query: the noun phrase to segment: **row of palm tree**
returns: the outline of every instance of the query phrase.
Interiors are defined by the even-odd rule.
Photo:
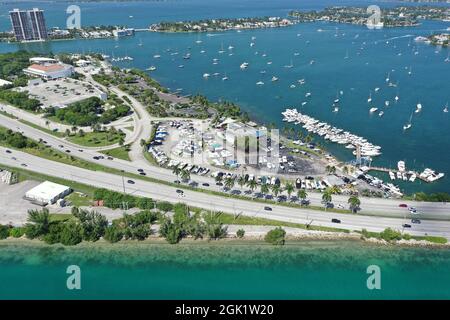
[[[230,176],[224,177],[219,175],[214,178],[217,183],[223,183],[225,189],[232,190],[237,183],[242,189],[245,185],[250,189],[252,193],[257,189],[258,185],[257,180],[251,179],[246,181],[245,176],[234,177]],[[259,185],[261,195],[267,195],[270,193],[276,197],[285,190],[290,200],[295,190],[295,185],[291,182],[286,182],[283,188],[280,184],[272,184],[263,183]],[[341,192],[340,188],[334,185],[325,190],[322,196],[322,201],[326,210],[332,203],[332,196],[335,194],[340,194]],[[357,196],[353,195],[349,197],[348,202],[350,210],[355,213],[360,209],[360,200]],[[181,178],[184,181],[190,181],[190,171],[175,167],[172,171],[176,176]],[[308,195],[305,189],[299,189],[296,194],[302,205],[306,205],[309,203],[307,200]]]

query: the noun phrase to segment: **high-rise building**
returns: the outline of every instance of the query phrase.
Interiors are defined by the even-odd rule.
[[[45,40],[48,38],[48,32],[47,32],[43,10],[39,10],[38,8],[34,8],[34,9],[26,11],[17,9],[10,11],[10,16],[13,30],[15,37],[17,41]]]

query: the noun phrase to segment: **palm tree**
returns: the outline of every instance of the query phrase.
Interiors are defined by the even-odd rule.
[[[257,186],[257,182],[253,179],[252,179],[247,182],[247,186],[251,189],[252,193],[256,188]]]
[[[285,189],[287,193],[289,198],[291,198],[291,194],[293,193],[295,188],[294,187],[293,183],[289,182],[287,184],[286,182]]]
[[[27,220],[34,225],[33,227],[35,231],[35,235],[38,236],[47,233],[49,228],[49,211],[46,207],[40,211],[36,210],[29,210],[28,212],[28,216]]]
[[[78,129],[77,126],[72,126],[71,129],[71,130],[74,134]]]
[[[267,184],[265,183],[263,183],[262,185],[261,183],[260,190],[263,195],[267,195],[265,194],[269,193],[269,188]]]
[[[325,191],[322,196],[322,202],[324,205],[326,210],[328,207],[329,203],[331,203],[332,199],[332,195],[329,191]]]
[[[272,189],[272,193],[273,193],[276,198],[281,191],[281,187],[279,186],[281,185],[275,184],[270,188]]]
[[[298,189],[297,195],[300,200],[301,198],[301,203],[302,205],[307,202],[305,202],[305,201],[307,197],[307,193],[304,189],[300,189],[299,191]]]
[[[340,188],[338,186],[334,185],[331,187],[327,188],[327,191],[332,194],[340,194],[341,192]]]
[[[343,170],[343,173],[347,175],[349,172],[349,170],[347,166],[344,166],[342,172]]]
[[[224,183],[225,181],[225,187],[231,190],[234,187],[235,183],[235,178],[231,177],[226,177]]]
[[[184,181],[189,181],[190,179],[190,172],[187,170],[181,170],[180,175],[181,179]]]
[[[45,124],[48,128],[50,123],[50,122],[51,121],[47,120],[46,119]]]
[[[181,167],[180,169],[177,165],[177,167],[174,167],[172,171],[172,173],[176,175],[177,178],[177,180],[181,172]]]
[[[242,175],[238,177],[237,182],[238,184],[241,188],[241,190],[246,183],[245,178],[246,177]]]
[[[223,180],[223,176],[221,175],[217,175],[215,178],[216,183],[219,183]]]
[[[357,196],[350,196],[348,200],[348,202],[350,209],[353,213],[356,213],[360,208],[361,201],[360,200]]]

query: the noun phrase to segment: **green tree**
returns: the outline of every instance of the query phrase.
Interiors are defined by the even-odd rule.
[[[74,221],[69,221],[65,223],[64,223],[61,231],[60,238],[60,242],[64,245],[70,246],[75,245],[81,242],[82,240],[82,228],[80,224]]]
[[[1,225],[0,226],[0,239],[6,239],[10,234],[10,228],[9,226]]]
[[[243,238],[245,234],[245,230],[243,229],[238,229],[236,233],[236,236],[239,238]]]
[[[115,225],[111,225],[106,228],[104,236],[104,239],[111,243],[115,243],[119,241],[123,238],[123,233],[121,229],[117,226]]]
[[[308,195],[307,194],[306,190],[302,189],[300,189],[297,191],[297,195],[300,200],[302,205],[306,203],[306,199]]]
[[[224,183],[225,187],[231,190],[234,187],[235,183],[235,179],[233,177],[229,176],[230,177],[226,177]]]
[[[28,213],[28,219],[27,217],[28,222],[26,225],[26,229],[25,233],[28,238],[32,239],[37,238],[46,234],[49,230],[49,210],[45,208],[40,211],[36,210],[29,210]]]
[[[327,209],[332,200],[332,196],[331,192],[327,191],[325,191],[322,196],[322,203],[324,204],[325,208],[326,209]]]
[[[269,191],[269,187],[267,183],[262,183],[260,187],[260,190],[263,195],[264,195],[268,194],[270,190]]]
[[[285,189],[287,193],[289,198],[291,198],[292,193],[293,193],[295,188],[293,184],[294,183],[289,182],[287,184],[286,182]]]
[[[250,189],[252,192],[256,189],[257,185],[257,182],[253,179],[249,180],[248,179],[247,185]]]
[[[238,177],[237,182],[241,189],[242,189],[245,184],[246,184],[245,178],[246,177],[242,175]]]
[[[190,172],[187,170],[182,170],[180,174],[181,179],[184,181],[189,181],[190,179]]]
[[[280,185],[276,184],[272,185],[271,189],[274,196],[277,197],[280,192],[281,192],[281,188]]]
[[[278,227],[276,228],[271,230],[266,234],[264,239],[265,239],[266,242],[275,245],[284,245],[285,243],[285,238],[286,234],[285,230],[280,227]]]
[[[356,196],[350,196],[348,200],[348,203],[351,211],[355,213],[360,209],[360,205],[361,203],[360,199]]]

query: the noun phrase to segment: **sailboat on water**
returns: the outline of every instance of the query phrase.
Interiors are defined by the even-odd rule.
[[[286,65],[283,67],[288,68],[293,68],[294,66],[292,59],[291,58],[291,62],[290,65]]]
[[[448,113],[449,112],[448,109],[448,102],[443,110],[444,113]]]
[[[412,126],[412,120],[413,112],[410,117],[409,122],[403,126],[403,129],[404,131],[410,129]]]

